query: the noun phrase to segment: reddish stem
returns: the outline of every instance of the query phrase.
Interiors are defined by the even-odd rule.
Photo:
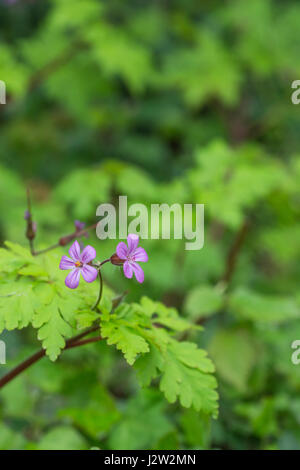
[[[15,378],[25,370],[45,356],[46,353],[44,349],[42,348],[17,366],[6,375],[0,379],[0,389]],[[78,341],[82,338],[95,331],[99,329],[99,325],[92,327],[77,335],[67,340],[64,349],[65,350],[80,346],[97,341],[103,338],[98,336],[81,341]]]

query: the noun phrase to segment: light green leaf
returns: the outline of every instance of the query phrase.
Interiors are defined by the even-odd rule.
[[[111,345],[115,344],[117,348],[123,352],[125,358],[130,365],[134,363],[136,358],[138,354],[148,352],[149,348],[148,344],[142,336],[136,334],[130,327],[121,324],[123,323],[112,320],[110,322],[106,322],[101,324],[101,333],[102,337],[107,339],[107,344]]]
[[[218,373],[224,380],[234,386],[241,392],[245,392],[250,374],[257,360],[259,352],[257,344],[253,337],[245,330],[237,329],[219,331],[214,337],[208,349],[210,354],[215,362]]]
[[[263,323],[273,323],[275,324],[284,322],[290,319],[300,318],[300,309],[295,299],[276,295],[270,296],[271,295],[260,294],[244,288],[239,288],[229,297],[229,309],[239,318],[243,318],[251,321]]]
[[[223,304],[222,293],[218,288],[207,285],[202,286],[198,287],[189,292],[185,300],[184,309],[189,316],[193,319],[205,317],[212,315],[220,310]]]

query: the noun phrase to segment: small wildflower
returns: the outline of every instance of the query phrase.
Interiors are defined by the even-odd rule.
[[[96,256],[96,250],[92,246],[88,245],[84,249],[81,254],[79,243],[76,239],[75,241],[71,246],[69,250],[70,258],[64,255],[61,259],[60,263],[59,268],[63,270],[72,270],[67,276],[65,280],[66,286],[72,289],[79,287],[80,273],[86,282],[93,282],[97,277],[98,273],[97,269],[89,264]]]
[[[128,278],[132,278],[134,272],[137,281],[141,284],[144,280],[144,273],[142,269],[137,262],[148,262],[148,256],[146,252],[142,247],[138,247],[139,239],[137,235],[133,234],[129,234],[127,240],[128,247],[124,242],[120,242],[117,246],[116,251],[117,256],[122,263],[123,267],[124,275]],[[112,264],[117,264],[116,262]]]
[[[29,220],[30,216],[30,213],[27,209],[24,214],[24,220]]]
[[[76,231],[77,232],[79,232],[83,230],[86,224],[83,222],[78,221],[80,220],[75,220],[74,223]],[[89,237],[87,236],[89,236],[87,232],[83,233],[83,236],[87,238]]]

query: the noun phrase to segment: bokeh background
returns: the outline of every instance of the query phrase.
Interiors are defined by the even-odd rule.
[[[118,194],[128,194],[129,202],[158,203],[205,203],[205,247],[200,251],[184,251],[183,241],[143,241],[151,259],[145,266],[145,284],[125,280],[116,268],[106,267],[106,280],[118,293],[128,288],[131,301],[145,295],[176,307],[180,313],[205,327],[191,338],[208,351],[215,363],[220,395],[220,412],[217,421],[177,405],[169,405],[155,387],[141,391],[133,372],[118,352],[101,343],[67,352],[54,364],[45,358],[0,392],[0,449],[87,449],[93,446],[110,449],[300,449],[300,367],[291,363],[291,343],[300,337],[300,221],[300,153],[300,107],[291,104],[291,82],[300,78],[300,6],[298,1],[254,0],[249,1],[175,0],[144,1],[132,0],[0,0],[0,79],[7,83],[7,105],[0,105],[0,238],[26,244],[23,215],[26,207],[26,186],[32,187],[34,218],[38,224],[36,246],[42,249],[73,229],[75,218],[89,224],[95,222],[96,207],[102,202],[116,201]],[[36,334],[29,329],[21,332],[4,332],[1,336],[7,343],[8,364],[0,367],[0,374],[38,348]],[[105,258],[115,249],[115,241],[101,242],[91,233],[90,241]]]

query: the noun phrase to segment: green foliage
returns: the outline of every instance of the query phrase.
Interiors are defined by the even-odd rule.
[[[194,343],[178,342],[172,335],[195,327],[188,322],[180,318],[176,310],[144,297],[139,304],[129,304],[123,303],[112,312],[112,303],[108,298],[104,298],[101,304],[100,331],[102,337],[106,339],[108,345],[115,345],[123,354],[129,365],[133,365],[137,357],[141,357],[141,362],[136,363],[139,372],[142,364],[146,361],[147,379],[144,370],[139,375],[143,385],[148,385],[152,379],[162,374],[160,388],[169,402],[174,403],[178,397],[183,407],[193,407],[216,416],[217,406],[216,380],[209,374],[214,372],[214,366],[206,356],[206,352],[197,348]],[[79,316],[79,325],[89,326],[99,319],[99,314],[87,311],[88,307],[84,305],[90,298],[90,293],[86,294],[83,286],[70,294],[62,283],[62,274],[58,269],[59,257],[49,254],[34,258],[29,251],[16,244],[5,242],[9,250],[1,249],[3,274],[8,271],[13,277],[3,285],[0,317],[2,329],[22,329],[30,324],[38,330],[38,338],[50,359],[54,362],[66,344],[66,338],[70,337],[76,325],[76,317]],[[70,411],[72,417],[76,419],[78,413]],[[86,419],[87,411],[85,411],[82,421]],[[93,417],[93,408],[90,409]]]
[[[101,335],[107,339],[107,344],[115,344],[123,353],[127,362],[131,365],[135,362],[137,355],[143,354],[136,361],[135,367],[142,385],[149,385],[152,379],[161,376],[160,388],[170,403],[174,403],[178,397],[183,407],[194,407],[197,411],[202,410],[207,413],[213,413],[216,417],[217,405],[216,380],[209,374],[215,371],[212,363],[206,356],[206,352],[197,348],[194,343],[180,342],[170,336],[172,334],[185,331],[193,326],[180,318],[174,309],[168,309],[160,303],[151,301],[147,298],[143,298],[140,305],[135,304],[131,306],[123,304],[111,315],[103,316],[101,323]],[[168,333],[160,326],[168,326]]]
[[[300,315],[300,311],[299,306],[295,300],[289,297],[283,297],[258,294],[241,288],[233,293],[230,298],[229,305],[230,310],[241,318],[244,318],[257,323],[269,323],[273,324],[285,322],[290,319],[299,319]]]
[[[1,264],[2,276],[9,271],[10,277],[5,279],[1,286],[1,330],[5,329],[12,330],[16,328],[21,329],[31,324],[38,329],[38,337],[42,342],[44,348],[50,359],[55,360],[65,345],[65,338],[71,336],[73,323],[74,326],[74,310],[80,308],[85,299],[80,295],[79,291],[70,296],[62,282],[63,277],[58,269],[59,257],[54,255],[45,256],[40,260],[31,256],[30,251],[10,242],[5,242],[9,250],[1,249]]]
[[[186,298],[185,305],[185,309],[188,315],[193,319],[199,319],[202,317],[210,316],[217,312],[222,308],[223,302],[222,295],[222,291],[218,288],[214,288],[208,285],[202,285],[191,290]]]
[[[115,426],[111,437],[108,442],[110,449],[143,449],[152,447],[153,443],[167,435],[173,428],[170,420],[168,420],[164,413],[166,408],[165,403],[161,402],[157,394],[152,391],[147,392],[139,395],[128,401],[122,420]],[[147,422],[147,428],[145,431],[144,422]],[[143,418],[141,421],[141,415]]]
[[[82,450],[86,448],[86,444],[85,440],[74,428],[66,426],[57,426],[52,429],[47,433],[43,437],[37,446],[32,446],[31,449],[40,450]]]
[[[177,1],[142,4],[134,1],[56,0],[49,2],[0,2],[0,33],[1,79],[7,83],[7,105],[1,106],[0,227],[0,335],[7,345],[8,365],[0,365],[1,376],[37,350],[39,341],[48,355],[0,391],[0,449],[106,448],[191,449],[199,448],[244,449],[299,449],[299,367],[291,363],[292,342],[300,337],[299,318],[299,240],[300,108],[291,104],[291,82],[299,77],[299,32],[300,8],[297,1],[262,0],[221,2]],[[149,255],[143,286],[125,278],[117,267],[105,265],[105,291],[100,306],[101,314],[90,309],[98,295],[98,283],[82,284],[72,293],[64,285],[65,274],[57,268],[63,249],[33,258],[25,246],[26,185],[32,187],[33,219],[39,223],[34,248],[43,250],[74,230],[74,219],[94,224],[97,206],[103,202],[117,204],[118,195],[128,195],[128,204],[137,203],[205,203],[205,246],[200,252],[186,251],[181,240],[142,240]],[[99,322],[102,341],[62,352],[68,338]],[[87,242],[96,247],[99,260],[111,256],[116,247],[116,240],[99,241],[92,232]],[[114,310],[111,303],[115,293],[129,291],[126,301]],[[216,413],[216,374],[221,407],[217,420],[210,421]],[[246,220],[248,225],[241,244],[239,236]],[[229,267],[233,269],[228,283],[223,282]],[[206,353],[214,360],[216,371]]]
[[[246,330],[240,329],[236,329],[232,330],[219,331],[210,344],[210,352],[215,362],[219,372],[220,376],[231,384],[241,392],[246,391],[249,376],[254,366],[258,356],[257,346],[253,337]]]

